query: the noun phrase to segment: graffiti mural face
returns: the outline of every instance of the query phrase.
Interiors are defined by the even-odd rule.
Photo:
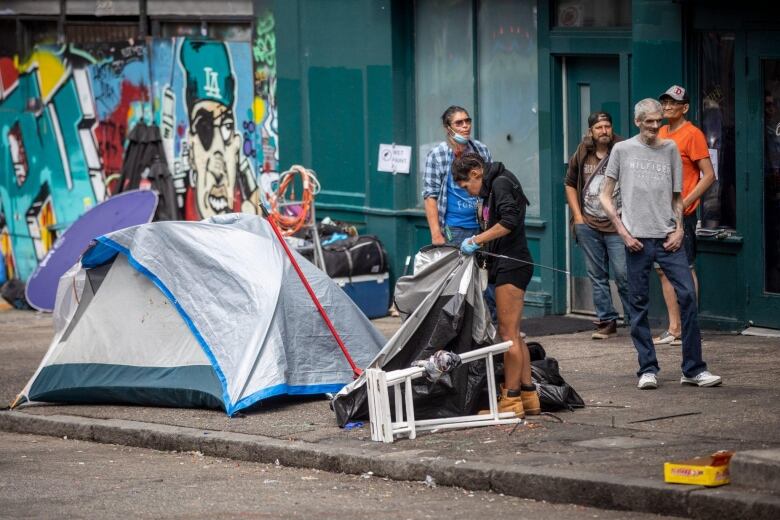
[[[189,149],[189,157],[192,179],[191,184],[195,186],[197,208],[201,217],[208,217],[216,214],[234,212],[236,184],[239,171],[241,140],[235,129],[235,119],[230,108],[216,101],[205,100],[197,103],[193,106],[190,116],[190,133],[191,145]]]
[[[230,212],[246,212],[257,213],[258,188],[252,162],[252,150],[247,151],[246,140],[241,131],[251,120],[251,86],[237,81],[237,78],[248,76],[251,70],[251,54],[249,45],[245,43],[178,38],[156,41],[153,54],[162,58],[153,65],[153,80],[156,86],[155,102],[166,154],[171,158],[174,187],[186,220],[196,220]],[[173,55],[175,60],[166,60]]]

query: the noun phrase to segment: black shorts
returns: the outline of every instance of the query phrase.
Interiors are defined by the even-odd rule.
[[[525,291],[531,280],[533,273],[533,265],[523,265],[519,267],[507,270],[500,270],[492,274],[489,278],[489,282],[494,284],[497,287],[506,284],[511,284],[524,291]]]

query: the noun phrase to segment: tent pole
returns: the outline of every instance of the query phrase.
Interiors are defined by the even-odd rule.
[[[362,372],[355,364],[346,347],[314,292],[304,275],[283,237],[273,221],[269,217],[269,213],[261,202],[259,205],[266,220],[270,225],[274,233],[281,244],[309,295],[316,306],[325,323],[334,337],[338,345],[342,351],[356,378],[360,376]],[[317,233],[316,226],[313,232]]]

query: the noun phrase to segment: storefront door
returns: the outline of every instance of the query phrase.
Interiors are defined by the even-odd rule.
[[[588,128],[587,121],[589,114],[594,111],[606,111],[613,117],[613,131],[622,135],[627,129],[620,128],[623,117],[620,110],[619,60],[617,56],[604,57],[565,57],[562,64],[565,94],[564,106],[565,110],[565,137],[564,141],[566,160],[573,154]],[[570,272],[570,308],[572,312],[594,313],[591,284],[587,277],[584,260],[581,249],[576,245],[572,236],[568,243]],[[622,314],[622,308],[613,282],[612,284],[613,301],[618,312]]]
[[[753,32],[748,36],[747,47],[746,109],[747,137],[744,145],[746,150],[747,194],[750,204],[746,213],[747,225],[741,228],[745,230],[746,257],[751,260],[746,264],[748,285],[748,292],[746,317],[758,326],[780,328],[780,33]]]

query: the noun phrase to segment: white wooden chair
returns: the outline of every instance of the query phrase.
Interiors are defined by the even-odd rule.
[[[387,372],[380,369],[366,369],[366,375],[371,434],[372,440],[392,443],[396,435],[408,434],[408,439],[415,439],[417,431],[440,429],[447,429],[517,423],[521,420],[512,412],[498,413],[493,356],[508,351],[511,341],[501,343],[467,352],[459,356],[463,364],[486,358],[490,414],[464,416],[422,420],[415,419],[412,387],[412,381],[424,375],[425,369],[421,367],[414,367]],[[391,414],[388,387],[394,387],[395,407],[394,414]]]

